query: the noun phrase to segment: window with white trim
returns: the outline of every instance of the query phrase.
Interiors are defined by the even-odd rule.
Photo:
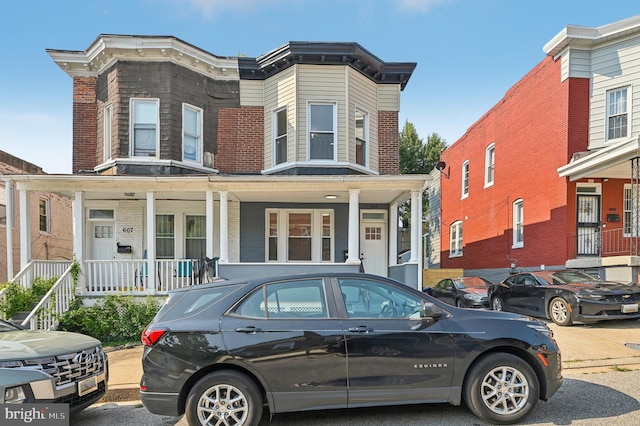
[[[279,164],[287,162],[288,158],[288,131],[287,110],[286,107],[275,111],[273,119],[273,128],[274,142],[273,140],[274,158],[275,164]]]
[[[524,246],[524,230],[523,207],[523,200],[519,199],[513,202],[513,248],[519,248]]]
[[[485,187],[491,186],[494,182],[495,152],[495,144],[491,144],[486,148],[485,157]]]
[[[155,237],[156,241],[156,257],[160,259],[175,259],[175,216],[171,214],[158,214],[156,217],[156,233]]]
[[[625,87],[608,91],[606,95],[606,108],[607,119],[606,123],[607,129],[607,140],[610,140],[627,137],[628,135],[628,116],[629,106],[627,93],[629,88]]]
[[[103,161],[108,161],[112,156],[112,137],[113,115],[113,108],[111,104],[104,106],[103,115]]]
[[[9,212],[8,206],[9,204],[14,208],[14,203],[8,203],[15,199],[13,191],[13,185],[10,186],[10,190],[8,193],[6,190],[6,186],[3,181],[0,185],[0,226],[6,226],[7,218],[9,214],[13,215],[13,211]]]
[[[356,163],[362,166],[367,166],[367,159],[368,153],[367,153],[369,142],[369,114],[356,107],[355,116],[355,132],[356,154]]]
[[[624,187],[623,212],[623,233],[624,237],[631,237],[634,226],[633,215],[633,202],[634,204],[632,188],[630,184],[625,184]]]
[[[206,253],[206,216],[200,215],[185,215],[185,257],[189,259],[201,259],[205,257]]]
[[[266,223],[265,260],[273,262],[333,262],[334,256],[334,231],[333,210],[267,209],[266,214]]]
[[[469,194],[469,159],[462,164],[462,181],[461,198],[467,198]]]
[[[130,122],[131,122],[130,143],[131,149],[130,156],[136,156],[151,157],[156,156],[159,143],[159,133],[158,129],[159,115],[159,99],[131,99],[130,109],[131,113]]]
[[[183,147],[183,160],[202,163],[202,109],[183,103],[183,120],[182,125]]]
[[[308,105],[308,139],[308,155],[310,160],[329,160],[334,161],[336,158],[336,146],[337,148],[336,135],[337,120],[336,113],[336,103],[319,103],[315,102]]]
[[[50,233],[51,231],[51,222],[50,203],[50,199],[46,198],[39,198],[39,229],[41,232]]]
[[[463,252],[463,246],[462,225],[462,221],[455,221],[450,227],[450,257],[458,257],[462,256]]]

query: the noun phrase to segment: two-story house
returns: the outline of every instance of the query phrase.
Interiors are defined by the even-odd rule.
[[[316,270],[358,270],[393,277],[419,289],[422,277],[420,256],[399,266],[397,259],[398,205],[410,199],[417,210],[429,176],[398,174],[398,117],[401,93],[417,64],[384,62],[356,43],[291,42],[257,58],[217,56],[174,37],[152,36],[101,35],[84,51],[48,50],[49,55],[73,80],[73,173],[69,175],[33,175],[8,177],[18,192],[55,191],[73,199],[74,254],[82,269],[80,289],[86,294],[126,291],[151,294],[191,283],[197,259],[217,258],[217,274],[226,278]],[[413,253],[420,253],[420,213],[415,211],[412,241]],[[32,260],[25,255],[20,262],[25,266]]]
[[[640,96],[640,15],[595,28],[568,25],[544,46],[545,58],[506,93],[503,99],[468,129],[466,133],[443,153],[442,160],[447,164],[441,179],[441,266],[464,268],[466,274],[482,275],[495,281],[503,279],[511,270],[574,267],[596,271],[606,278],[638,282],[640,211],[640,114],[636,105]]]
[[[15,202],[17,195],[13,182],[2,182],[4,175],[33,174],[44,175],[42,168],[1,150],[0,151],[0,259],[0,283],[6,282],[16,274],[20,272],[20,253],[27,253],[27,257],[51,263],[68,263],[72,258],[72,241],[71,200],[53,193],[39,191],[30,193],[22,202],[22,207]],[[23,223],[29,227],[29,233],[19,232]]]

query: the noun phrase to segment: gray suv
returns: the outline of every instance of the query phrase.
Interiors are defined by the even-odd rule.
[[[70,414],[80,411],[102,398],[106,392],[108,377],[108,362],[99,340],[81,334],[57,331],[24,330],[8,322],[0,320],[0,404],[41,403],[68,403]]]

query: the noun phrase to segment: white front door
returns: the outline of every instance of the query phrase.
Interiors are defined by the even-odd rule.
[[[387,211],[362,210],[360,224],[360,245],[361,259],[363,263],[364,272],[384,276],[388,276],[387,239]]]
[[[114,230],[115,224],[112,222],[102,221],[92,223],[92,243],[91,260],[111,260],[115,258],[115,251],[116,243],[115,244]]]

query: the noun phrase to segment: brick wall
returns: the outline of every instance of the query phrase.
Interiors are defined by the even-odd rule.
[[[260,173],[264,166],[264,112],[263,107],[245,107],[238,108],[225,108],[219,110],[218,131],[218,151],[215,158],[216,168],[222,173],[240,173],[255,174]]]
[[[397,175],[399,172],[399,139],[398,112],[394,111],[378,111],[378,139],[379,173],[382,175]]]
[[[442,178],[441,266],[445,268],[461,267],[467,269],[504,268],[515,262],[518,267],[531,267],[563,265],[569,256],[568,231],[573,226],[568,219],[574,214],[567,209],[569,195],[566,179],[558,177],[557,168],[567,163],[573,151],[586,150],[588,137],[588,80],[571,79],[560,82],[560,62],[547,57],[506,93],[504,98],[468,129],[466,133],[443,153],[441,158],[450,168],[450,179]],[[524,204],[524,248],[512,248],[512,203],[521,198]],[[463,257],[449,258],[450,225],[459,220],[463,221]],[[495,143],[495,180],[493,186],[484,188],[485,149],[491,143]],[[470,165],[469,197],[461,199],[461,165],[467,159]]]
[[[72,173],[77,173],[81,170],[88,170],[92,169],[97,165],[96,160],[97,143],[96,132],[97,121],[96,92],[96,78],[92,77],[74,77],[73,82],[73,150]]]

